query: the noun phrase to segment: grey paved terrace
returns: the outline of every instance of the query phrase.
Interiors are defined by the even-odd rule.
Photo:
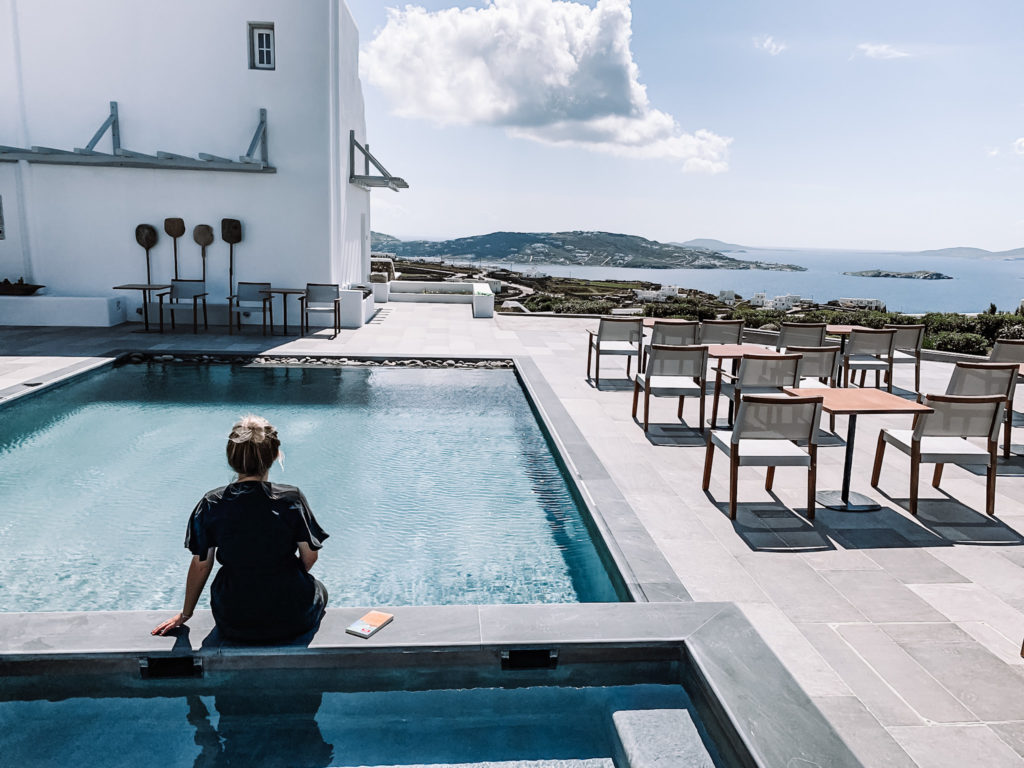
[[[687,400],[683,425],[675,420],[675,401],[653,399],[649,436],[630,416],[632,392],[621,359],[603,359],[601,391],[586,379],[586,330],[596,320],[519,316],[474,321],[466,305],[386,304],[368,326],[329,339],[325,330],[306,338],[261,336],[258,330],[230,336],[226,333],[143,335],[130,325],[112,329],[0,329],[0,400],[31,390],[30,384],[83,369],[113,349],[265,352],[298,356],[494,356],[528,358],[537,366],[695,601],[735,601],[865,765],[931,768],[977,765],[1024,768],[1024,516],[1024,458],[1016,456],[1000,462],[995,519],[984,516],[984,476],[948,466],[940,491],[930,487],[930,472],[922,472],[920,516],[915,519],[906,511],[910,460],[890,448],[878,491],[870,487],[869,474],[880,426],[910,427],[910,416],[860,417],[852,489],[878,500],[880,511],[855,514],[820,509],[813,524],[805,518],[804,470],[780,468],[772,495],[765,491],[763,470],[741,469],[737,521],[727,518],[727,463],[718,455],[709,495],[700,491],[705,441],[695,429],[698,403]],[[841,438],[832,437],[819,450],[818,488],[839,488],[844,453]],[[922,391],[943,392],[952,367],[949,363],[924,362]],[[896,370],[896,390],[909,396],[914,373],[909,366]],[[846,419],[838,417],[838,434],[846,436]]]

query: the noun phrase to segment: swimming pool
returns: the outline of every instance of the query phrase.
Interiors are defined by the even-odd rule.
[[[176,608],[181,601],[188,554],[182,545],[188,514],[203,492],[232,480],[222,451],[232,421],[250,411],[266,416],[280,431],[285,461],[271,471],[271,480],[302,487],[320,523],[331,534],[314,572],[327,585],[334,605],[403,605],[594,602],[622,600],[623,592],[589,526],[512,370],[426,370],[391,368],[319,368],[145,363],[104,369],[0,408],[0,497],[5,501],[0,533],[11,556],[0,561],[0,611],[110,610]]]

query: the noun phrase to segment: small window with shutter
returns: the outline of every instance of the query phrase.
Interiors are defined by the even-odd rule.
[[[258,23],[250,22],[248,26],[249,32],[249,69],[272,70],[276,68],[275,36],[273,23],[258,22]]]

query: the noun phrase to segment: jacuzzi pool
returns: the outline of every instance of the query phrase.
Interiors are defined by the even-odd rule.
[[[188,554],[182,545],[188,514],[204,491],[231,482],[223,447],[232,422],[248,411],[264,415],[278,428],[286,460],[271,471],[271,480],[302,487],[321,525],[331,534],[314,572],[330,589],[332,605],[403,605],[592,602],[614,601],[627,597],[601,544],[593,541],[586,511],[580,508],[512,370],[426,370],[387,368],[318,368],[151,364],[109,367],[0,408],[0,497],[5,500],[0,532],[10,557],[0,559],[0,611],[138,610],[175,607],[180,603]]]

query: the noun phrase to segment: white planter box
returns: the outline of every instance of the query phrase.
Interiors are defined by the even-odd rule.
[[[70,297],[42,295],[38,296],[0,296],[0,325],[19,326],[59,326],[110,327],[126,322],[127,297]]]
[[[373,295],[373,300],[377,303],[387,303],[389,299],[390,289],[389,291],[390,283],[387,282],[383,283],[372,283]]]
[[[474,293],[472,298],[473,318],[492,318],[494,314],[494,294],[486,283],[479,283],[474,285]]]

